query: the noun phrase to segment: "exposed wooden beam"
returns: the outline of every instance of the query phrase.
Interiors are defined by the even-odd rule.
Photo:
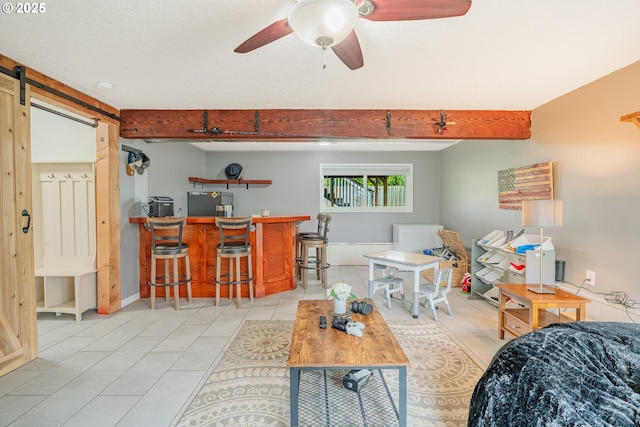
[[[634,123],[639,129],[640,127],[640,111],[634,113],[623,116],[620,119],[620,121],[625,122],[629,122]]]
[[[120,195],[119,176],[119,164],[120,146],[118,136],[118,128],[116,124],[100,122],[96,131],[97,159],[95,164],[96,174],[96,184],[97,262],[97,309],[99,314],[107,314],[117,311],[121,308],[120,232],[119,199]]]
[[[530,111],[470,110],[446,110],[446,126],[441,126],[442,110],[290,110],[278,109],[274,110],[120,110],[121,121],[120,136],[124,138],[153,139],[186,139],[247,140],[294,140],[301,141],[325,138],[418,139],[530,139],[531,116]]]

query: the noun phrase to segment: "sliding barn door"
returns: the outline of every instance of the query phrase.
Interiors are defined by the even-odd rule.
[[[30,93],[28,85],[24,93],[25,105],[20,105],[20,89],[18,80],[0,74],[0,165],[1,169],[0,182],[1,187],[0,204],[2,215],[0,219],[1,246],[0,263],[0,376],[33,359],[38,356],[34,270],[33,236],[31,226],[32,198],[30,146],[30,124],[29,105]]]

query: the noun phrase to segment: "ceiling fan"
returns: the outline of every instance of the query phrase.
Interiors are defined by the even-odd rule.
[[[374,21],[398,21],[432,19],[460,16],[466,14],[471,5],[471,0],[298,0],[290,10],[287,18],[276,21],[252,36],[233,50],[238,53],[247,53],[292,33],[296,33],[305,43],[324,49],[331,48],[341,61],[352,70],[358,69],[364,65],[362,51],[354,29],[358,19],[362,18]]]

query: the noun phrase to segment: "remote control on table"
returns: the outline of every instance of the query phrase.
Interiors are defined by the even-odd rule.
[[[326,329],[327,325],[326,320],[326,316],[320,316],[320,322],[319,327],[322,329]]]

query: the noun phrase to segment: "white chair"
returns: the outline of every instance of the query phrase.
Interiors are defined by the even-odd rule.
[[[374,288],[373,293],[381,289],[385,290],[384,296],[387,300],[387,304],[388,308],[391,308],[391,300],[392,294],[399,292],[401,295],[402,303],[405,304],[405,297],[403,287],[403,282],[402,278],[396,277],[393,275],[393,271],[391,268],[389,275],[386,275],[386,266],[374,265],[374,269],[384,269],[383,276],[374,280]],[[396,288],[396,284],[398,287]]]
[[[452,279],[452,268],[447,268],[438,271],[435,276],[433,283],[429,282],[420,285],[419,298],[425,298],[424,307],[427,308],[427,303],[432,310],[434,319],[438,321],[437,314],[438,302],[444,302],[447,309],[448,314],[452,315],[451,308],[446,295],[451,291]],[[442,286],[444,282],[446,282],[446,286]]]

